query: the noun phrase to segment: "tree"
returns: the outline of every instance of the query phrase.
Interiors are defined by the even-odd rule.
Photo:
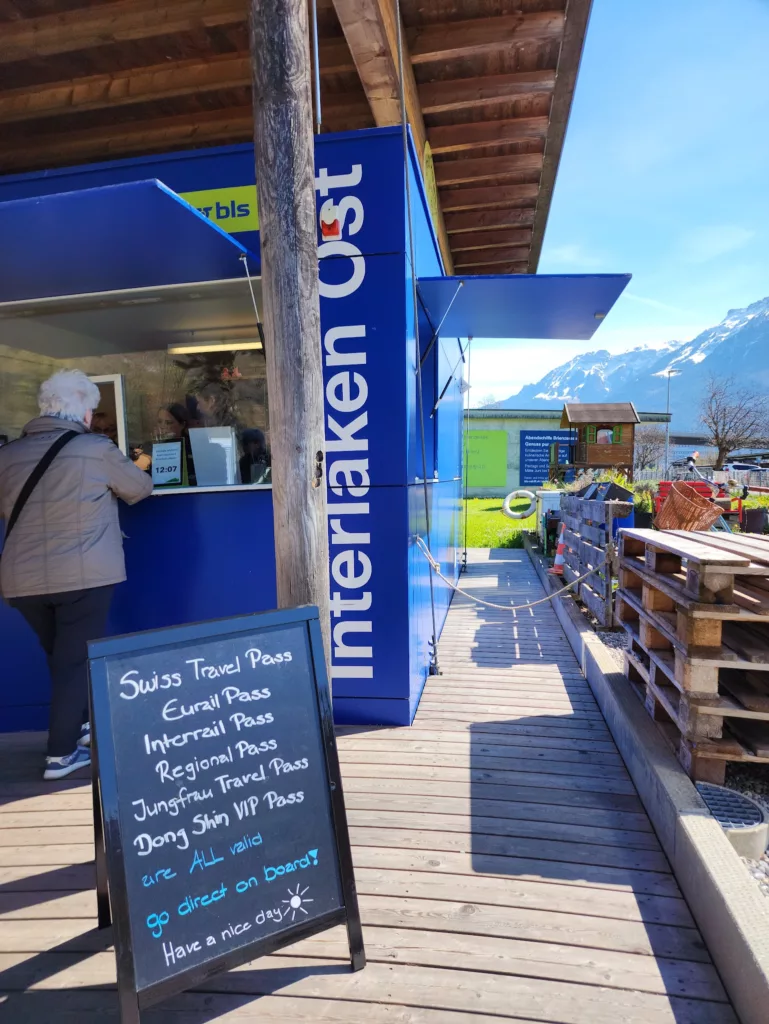
[[[769,415],[766,409],[767,403],[766,396],[742,386],[732,377],[722,379],[711,376],[707,381],[700,409],[700,417],[708,435],[708,443],[717,449],[715,469],[721,469],[729,454],[737,449],[765,445],[769,436]]]
[[[494,395],[490,393],[485,396],[479,400],[478,408],[486,408],[494,406],[496,403],[496,399]]]
[[[634,467],[639,470],[655,467],[659,465],[664,456],[665,440],[665,429],[653,423],[637,427],[635,434]]]

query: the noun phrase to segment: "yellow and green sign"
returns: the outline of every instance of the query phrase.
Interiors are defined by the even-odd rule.
[[[259,230],[259,221],[256,185],[247,185],[183,193],[179,193],[182,198],[225,231],[229,233]]]
[[[434,168],[434,164],[430,144],[426,140],[423,155],[423,174],[426,194],[428,203],[432,217],[433,224],[436,228],[440,221],[440,203]]]
[[[508,435],[506,430],[469,430],[466,434],[466,443],[465,452],[467,471],[467,486],[474,488],[490,487],[499,488],[507,486],[507,457]]]

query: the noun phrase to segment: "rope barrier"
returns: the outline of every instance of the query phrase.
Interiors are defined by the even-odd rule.
[[[600,568],[610,560],[610,553],[594,568],[585,573],[566,585],[559,591],[533,602],[527,604],[514,606],[500,605],[477,598],[453,583],[442,574],[440,564],[433,557],[421,537],[415,536],[416,543],[430,564],[433,571],[454,591],[476,603],[493,609],[513,612],[529,609],[548,602],[562,596],[578,583],[598,572]]]

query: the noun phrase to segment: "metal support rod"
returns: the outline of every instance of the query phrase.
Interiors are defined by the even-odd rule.
[[[465,353],[469,347],[470,340],[463,351],[460,344],[460,358],[452,369],[451,373],[447,381],[435,402],[432,410],[430,414],[430,418],[433,418],[451,383],[455,378],[456,371],[460,364],[465,362]]]
[[[259,312],[252,280],[251,278],[247,255],[246,253],[242,253],[240,257],[243,263],[255,315],[257,328],[262,345],[263,351],[265,344],[265,337],[263,325]]]
[[[322,120],[320,63],[317,0],[312,0],[312,55],[315,120],[315,133],[320,135],[322,128]]]
[[[456,290],[439,324],[434,330],[432,337],[421,358],[421,365],[424,365],[439,335],[441,328],[447,317],[454,302],[458,295],[460,290],[464,285],[464,281],[460,281],[457,286]]]
[[[470,339],[467,348],[467,382],[466,399],[464,395],[462,400],[466,400],[463,448],[462,452],[463,458],[463,484],[464,516],[464,540],[461,571],[466,571],[467,563],[468,515],[468,454],[467,450],[469,435],[470,417],[471,363]]]
[[[423,465],[423,493],[427,547],[431,551],[431,527],[430,500],[427,481],[427,468],[423,394],[419,336],[418,290],[413,215],[411,197],[410,166],[408,140],[408,127],[405,97],[405,80],[403,46],[403,30],[400,0],[396,0],[397,51],[400,94],[400,105],[407,214],[408,219],[409,255],[412,286],[413,321],[415,352],[417,404],[417,412],[419,419],[422,461]],[[432,635],[430,642],[430,659],[429,674],[434,675],[440,674],[437,647],[437,621],[436,617],[433,569],[431,564],[429,575]]]
[[[665,456],[665,478],[667,479],[669,475],[669,446],[670,424],[670,388],[671,370],[667,371],[667,391],[666,414]]]

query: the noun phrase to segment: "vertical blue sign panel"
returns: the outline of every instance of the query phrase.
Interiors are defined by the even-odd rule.
[[[559,441],[558,463],[563,464],[568,463],[568,440],[571,433],[567,430],[522,430],[520,434],[520,486],[539,486],[548,480],[549,471],[550,445]]]
[[[336,720],[405,723],[409,720],[408,628],[406,442],[406,370],[403,347],[406,331],[403,217],[402,156],[396,134],[358,138],[318,142],[316,157],[316,200],[319,240],[322,351],[325,389],[326,467],[331,568],[331,673]]]

